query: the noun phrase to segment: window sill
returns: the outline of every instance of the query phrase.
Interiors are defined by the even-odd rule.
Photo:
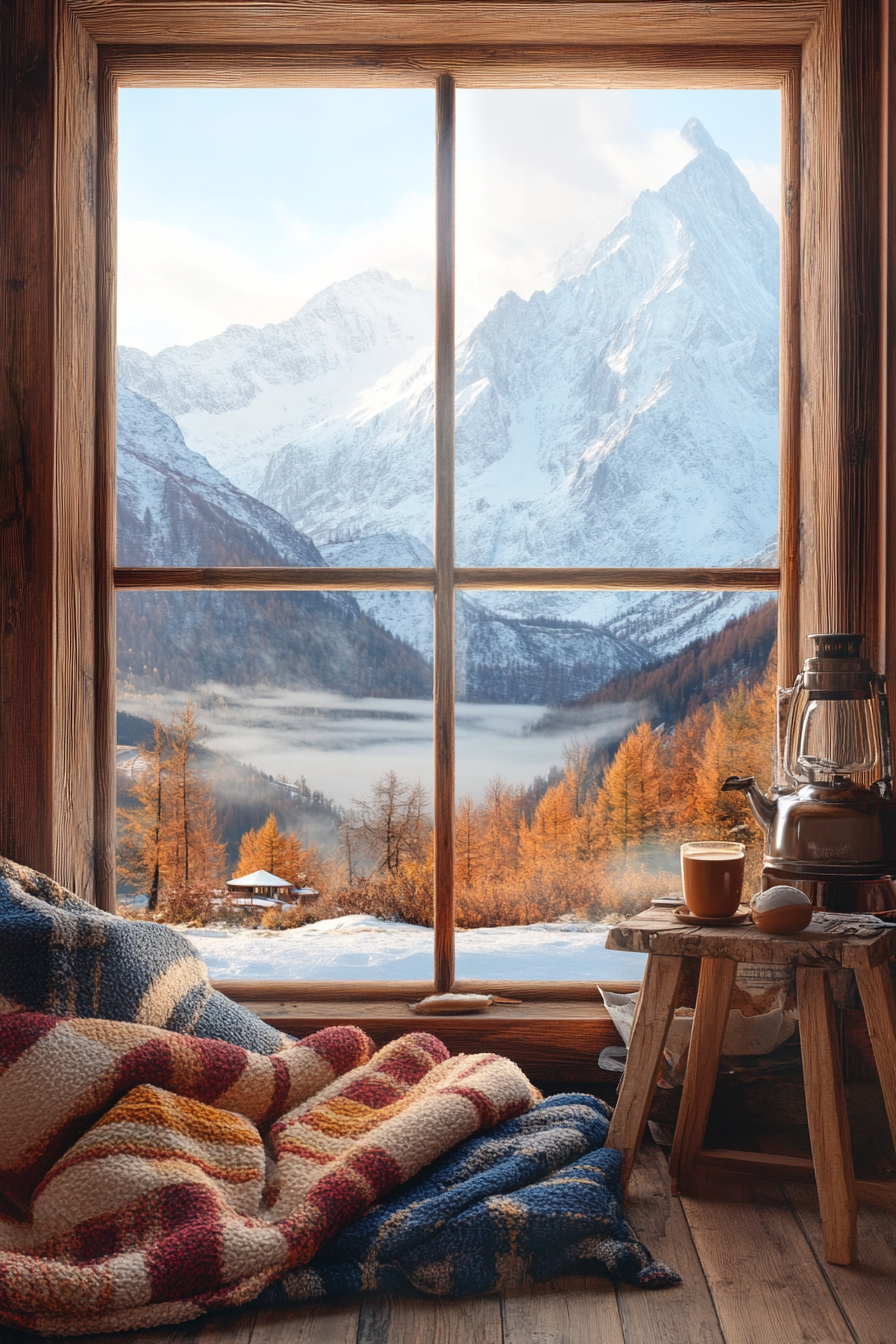
[[[582,1083],[604,1081],[611,1077],[597,1068],[601,1049],[622,1042],[593,984],[544,985],[507,983],[482,985],[477,982],[461,982],[455,987],[480,993],[488,990],[524,1000],[519,1004],[495,1004],[485,1012],[459,1015],[423,1015],[412,1012],[408,1003],[432,991],[430,984],[343,984],[314,985],[216,981],[215,987],[242,1003],[271,1025],[300,1038],[332,1024],[354,1024],[366,1031],[378,1047],[407,1032],[426,1031],[438,1036],[452,1052],[495,1052],[508,1056],[535,1078]],[[613,987],[621,992],[638,989],[634,982],[617,982]]]

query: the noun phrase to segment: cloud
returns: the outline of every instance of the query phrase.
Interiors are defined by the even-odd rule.
[[[735,159],[736,164],[746,178],[755,195],[779,224],[781,217],[781,179],[779,165],[748,159]]]
[[[458,92],[457,255],[458,328],[467,331],[509,289],[525,297],[583,266],[601,239],[624,217],[641,190],[657,189],[684,166],[696,151],[674,130],[643,130],[632,99],[610,90],[462,90]],[[258,246],[210,241],[198,228],[125,219],[119,227],[119,340],[150,351],[216,334],[232,322],[259,325],[288,318],[322,287],[374,266],[429,290],[433,285],[434,203],[432,195],[407,193],[376,224],[347,224],[343,232],[325,232],[268,201],[259,201]],[[778,166],[746,159],[737,161],[760,200],[778,218],[780,189]]]
[[[556,282],[558,261],[571,250],[585,261],[603,237],[623,218],[642,190],[659,188],[695,155],[694,148],[673,131],[642,133],[630,103],[613,91],[464,91],[458,95],[458,201],[457,230],[459,322],[477,320],[509,288],[524,296]]]
[[[186,344],[216,334],[235,322],[258,326],[287,319],[326,285],[376,266],[428,290],[432,288],[434,260],[434,198],[411,193],[401,199],[388,217],[371,226],[350,227],[335,237],[310,228],[302,220],[282,215],[277,219],[278,247],[266,247],[264,234],[260,231],[258,248],[251,250],[214,241],[194,230],[178,225],[122,219],[119,226],[118,339],[120,344],[133,345],[152,353],[172,344]],[[267,263],[264,256],[275,252],[278,257],[295,252],[295,267]],[[283,234],[290,246],[282,246]]]

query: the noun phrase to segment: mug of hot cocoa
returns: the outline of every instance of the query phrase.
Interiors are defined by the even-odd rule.
[[[745,846],[741,843],[720,841],[692,841],[681,845],[682,884],[685,903],[692,914],[699,918],[718,919],[734,916],[740,903],[743,886]]]

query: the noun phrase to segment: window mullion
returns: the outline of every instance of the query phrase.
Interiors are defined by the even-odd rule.
[[[455,338],[455,85],[452,76],[443,73],[436,82],[436,240],[434,409],[435,501],[434,532],[435,587],[434,592],[434,664],[433,671],[434,721],[434,982],[437,992],[449,991],[454,979],[454,785],[455,775],[454,522]]]

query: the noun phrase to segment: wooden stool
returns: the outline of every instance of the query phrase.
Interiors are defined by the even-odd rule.
[[[789,1180],[813,1180],[817,1184],[826,1260],[849,1265],[855,1254],[857,1200],[896,1208],[896,1186],[855,1180],[828,971],[845,967],[855,972],[873,1048],[891,1132],[896,1144],[896,1001],[887,961],[896,954],[896,925],[868,938],[809,932],[784,937],[761,933],[751,924],[723,928],[689,926],[654,907],[610,930],[606,947],[649,954],[634,1019],[625,1072],[606,1143],[624,1153],[623,1184],[627,1188],[654,1093],[665,1039],[672,1019],[685,958],[700,958],[699,985],[681,1104],[670,1160],[673,1192],[693,1193],[698,1171],[712,1169]],[[795,965],[805,1092],[812,1153],[812,1160],[702,1148],[726,1029],[738,962]]]

